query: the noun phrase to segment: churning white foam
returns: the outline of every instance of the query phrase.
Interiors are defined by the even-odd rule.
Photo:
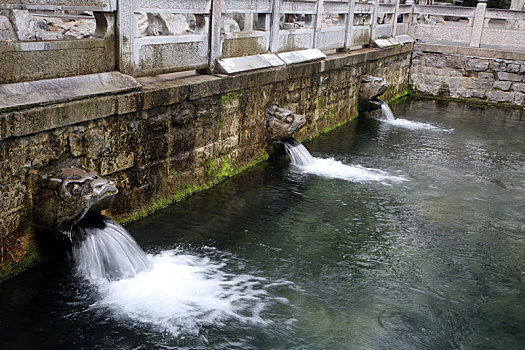
[[[332,158],[323,159],[314,157],[314,163],[309,165],[301,166],[296,165],[297,169],[302,173],[312,174],[329,178],[333,178],[356,182],[379,182],[385,184],[394,182],[395,183],[409,181],[403,177],[390,175],[390,174],[379,169],[369,168],[358,165],[347,165]]]
[[[267,322],[259,315],[263,309],[266,290],[261,286],[265,280],[248,275],[236,275],[225,273],[222,269],[225,263],[216,263],[205,257],[183,254],[179,251],[172,250],[148,256],[152,264],[151,269],[141,272],[134,277],[113,281],[96,281],[102,299],[92,307],[106,307],[113,311],[116,317],[153,325],[176,336],[180,334],[198,334],[200,326],[220,325],[227,320],[237,320],[244,323],[263,325]]]
[[[294,139],[285,143],[285,149],[291,160],[291,164],[302,173],[312,174],[329,178],[334,178],[357,182],[369,182],[373,181],[385,184],[392,182],[399,182],[408,181],[407,179],[397,176],[393,176],[379,169],[367,168],[360,165],[347,165],[332,158],[325,159],[313,157],[304,146]]]
[[[93,308],[109,309],[117,319],[149,324],[163,331],[167,331],[176,336],[180,334],[198,334],[200,327],[208,325],[219,326],[228,320],[234,320],[244,323],[263,325],[267,323],[260,315],[268,301],[266,280],[245,274],[232,274],[224,271],[229,260],[221,257],[221,262],[215,262],[208,257],[188,254],[178,250],[165,251],[155,255],[146,255],[125,229],[108,218],[101,218],[96,225],[79,227],[76,232],[81,239],[73,250],[73,254],[79,274],[97,288],[99,300],[92,305]],[[283,299],[274,299],[280,303],[288,303]]]
[[[386,123],[388,123],[398,127],[400,127],[412,130],[426,130],[437,131],[450,132],[454,130],[452,129],[446,129],[427,123],[412,121],[400,118],[398,118],[394,120],[382,120]]]

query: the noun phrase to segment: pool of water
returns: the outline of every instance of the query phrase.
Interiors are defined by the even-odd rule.
[[[0,285],[0,349],[60,348],[141,349],[163,348],[226,349],[525,349],[525,121],[520,111],[477,107],[457,103],[414,99],[390,107],[399,120],[388,123],[371,114],[304,145],[318,161],[315,168],[292,167],[286,159],[263,163],[217,186],[125,227],[146,251],[154,267],[134,278],[97,285],[78,277],[69,261],[52,261]]]

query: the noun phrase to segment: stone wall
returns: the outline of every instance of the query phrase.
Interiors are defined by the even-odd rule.
[[[410,83],[414,91],[418,93],[457,98],[474,98],[482,101],[502,103],[517,106],[525,106],[525,58],[522,52],[509,52],[485,49],[424,44],[417,44],[414,49],[410,77]]]
[[[35,241],[39,234],[32,226],[33,198],[36,174],[63,164],[77,163],[114,181],[120,191],[108,214],[120,220],[131,220],[147,214],[189,194],[208,187],[267,157],[264,130],[265,109],[273,104],[290,109],[305,116],[308,122],[297,137],[306,138],[330,129],[355,117],[357,97],[361,75],[371,73],[387,79],[392,85],[387,98],[403,92],[407,87],[411,50],[411,44],[382,50],[365,50],[349,54],[335,54],[322,61],[293,65],[280,69],[273,69],[224,77],[190,74],[138,79],[143,85],[135,90],[89,97],[37,106],[0,111],[0,279],[26,268],[38,258]]]

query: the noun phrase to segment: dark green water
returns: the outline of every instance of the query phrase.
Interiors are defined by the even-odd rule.
[[[525,122],[516,111],[426,100],[413,100],[391,107],[397,117],[431,124],[441,129],[412,129],[364,117],[305,145],[316,158],[335,158],[343,163],[379,169],[408,181],[350,181],[297,172],[286,160],[268,162],[126,228],[150,255],[175,248],[181,254],[210,258],[228,276],[252,276],[253,290],[265,292],[252,301],[260,322],[222,317],[215,323],[199,323],[199,318],[189,327],[173,333],[152,321],[154,317],[117,313],[108,305],[99,306],[102,292],[74,275],[68,261],[54,261],[0,285],[0,349],[72,348],[137,349],[170,348],[281,349],[525,349]],[[249,309],[240,312],[253,316]]]

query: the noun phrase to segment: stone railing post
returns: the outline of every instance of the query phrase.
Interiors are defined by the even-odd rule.
[[[343,50],[346,52],[350,51],[352,43],[352,36],[354,17],[355,10],[356,4],[356,0],[350,0],[348,5],[348,9],[345,26],[345,41]]]
[[[479,0],[475,11],[474,20],[470,41],[470,47],[480,47],[480,45],[486,12],[487,4],[487,0]]]
[[[280,11],[282,0],[273,0],[271,18],[270,44],[270,52],[274,53],[278,52],[279,46],[279,41],[280,19]]]
[[[135,32],[139,28],[135,25],[134,6],[134,0],[118,0],[117,26],[118,50],[118,70],[124,74],[133,75],[134,71],[134,59],[133,48]]]
[[[317,3],[316,12],[316,16],[314,24],[314,39],[313,48],[317,48],[318,46],[318,37],[322,27],[323,16],[324,12],[324,0],[318,0]]]
[[[374,10],[372,16],[371,31],[370,36],[370,40],[371,42],[376,39],[376,35],[377,31],[376,30],[377,24],[377,20],[379,8],[379,0],[374,0]]]
[[[408,17],[408,34],[413,37],[415,37],[414,30],[414,17],[415,19],[414,12],[415,4],[414,0],[406,0],[405,4],[410,4],[411,6],[410,13]]]
[[[395,8],[393,16],[393,22],[392,33],[392,37],[395,37],[397,34],[397,30],[398,24],[397,22],[399,14],[399,10],[400,0],[395,0]]]
[[[210,23],[209,38],[209,54],[208,71],[212,74],[215,70],[216,60],[220,58],[222,54],[221,36],[222,20],[223,22],[222,15],[225,9],[225,0],[212,0],[211,9]]]

